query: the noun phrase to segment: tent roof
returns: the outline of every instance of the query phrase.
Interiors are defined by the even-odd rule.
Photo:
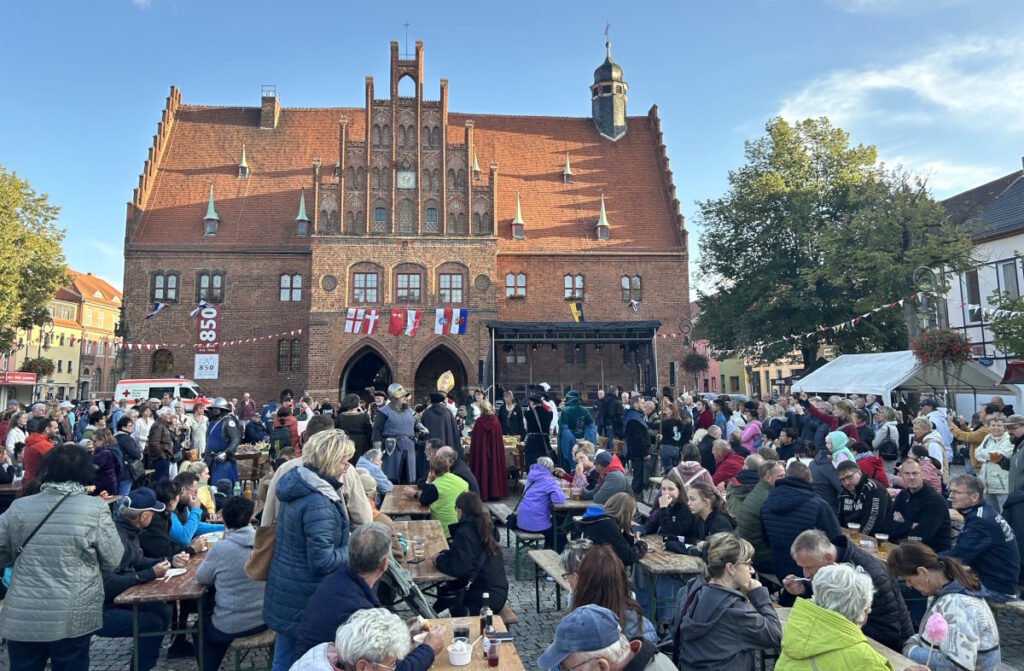
[[[888,399],[890,393],[897,390],[941,394],[943,387],[942,371],[934,367],[926,367],[921,365],[910,350],[896,352],[842,355],[792,385],[794,391],[824,392],[842,394],[873,394]],[[1000,377],[985,367],[970,360],[958,373],[949,372],[949,383],[951,391],[999,394],[1007,394],[1016,397],[1018,392],[1013,386],[1001,384]]]

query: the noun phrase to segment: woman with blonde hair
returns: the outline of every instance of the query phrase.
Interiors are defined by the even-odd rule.
[[[733,671],[746,671],[755,669],[755,650],[779,648],[782,636],[782,627],[767,590],[756,580],[751,564],[755,550],[749,542],[730,533],[716,533],[710,537],[706,551],[704,576],[691,582],[682,598],[683,606],[674,625],[675,661],[681,671],[696,669],[729,669]]]
[[[354,454],[354,444],[343,431],[331,429],[319,432],[310,437],[303,452],[303,464],[283,474],[277,483],[275,493],[277,500],[282,503],[277,509],[275,544],[268,573],[263,610],[264,621],[276,634],[273,670],[287,670],[293,662],[300,618],[309,598],[324,577],[347,562],[350,524],[345,505],[337,491],[342,486],[340,480],[350,466],[349,460]]]
[[[509,496],[508,478],[501,425],[489,401],[482,399],[476,403],[481,415],[474,421],[471,431],[471,440],[468,464],[479,485],[481,499],[485,501],[502,499]]]

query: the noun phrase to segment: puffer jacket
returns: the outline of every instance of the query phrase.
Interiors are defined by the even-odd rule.
[[[330,481],[305,464],[284,474],[276,486],[278,505],[274,552],[270,563],[263,608],[263,618],[269,628],[297,639],[300,619],[309,598],[324,577],[347,562],[349,522],[345,507],[335,488],[342,486],[336,481]]]
[[[68,496],[24,548],[20,558],[15,552],[64,496],[62,492],[45,485],[40,493],[15,500],[0,518],[0,567],[13,567],[10,585],[0,615],[0,635],[3,639],[22,642],[47,642],[86,635],[101,628],[104,593],[101,572],[114,570],[121,560],[124,549],[106,503],[81,491]]]
[[[1013,446],[1010,439],[1009,432],[1005,432],[997,439],[991,434],[985,437],[974,453],[977,460],[981,463],[980,476],[985,483],[985,493],[996,495],[1009,494],[1009,472],[998,463],[990,461],[990,455],[997,454],[999,458],[1009,459],[1013,453]]]
[[[545,468],[538,464],[533,464],[530,468],[524,492],[518,508],[518,527],[524,531],[535,532],[543,532],[552,527],[552,505],[565,503],[565,495],[560,486],[557,479]]]
[[[766,588],[762,586],[750,591],[746,596],[737,591],[709,583],[699,577],[677,595],[679,615],[673,627],[678,667],[681,671],[711,670],[754,671],[755,649],[778,648],[782,637],[782,627]]]
[[[842,533],[834,510],[815,496],[810,483],[798,478],[785,477],[777,480],[774,487],[767,497],[761,511],[761,517],[765,540],[769,544],[773,571],[776,576],[802,575],[802,571],[790,554],[791,544],[800,533],[809,529],[821,529],[831,539],[836,540]]]
[[[765,540],[763,529],[761,525],[761,509],[772,488],[767,482],[761,480],[744,499],[736,514],[737,526],[737,534],[752,544],[755,551],[753,562],[756,569],[771,573],[771,557],[769,547]]]
[[[892,671],[892,665],[870,646],[864,633],[853,623],[837,612],[820,607],[805,599],[797,599],[788,617],[782,638],[781,653],[775,665],[776,671],[807,671],[827,669],[831,671]]]

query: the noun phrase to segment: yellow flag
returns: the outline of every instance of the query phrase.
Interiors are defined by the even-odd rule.
[[[583,306],[582,302],[570,302],[570,308],[573,318],[575,322],[584,322]]]

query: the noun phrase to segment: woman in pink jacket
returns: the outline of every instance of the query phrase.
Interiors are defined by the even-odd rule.
[[[756,409],[748,407],[744,407],[742,414],[746,422],[741,438],[741,445],[751,453],[755,452],[762,442],[761,437],[762,433],[761,426]]]

